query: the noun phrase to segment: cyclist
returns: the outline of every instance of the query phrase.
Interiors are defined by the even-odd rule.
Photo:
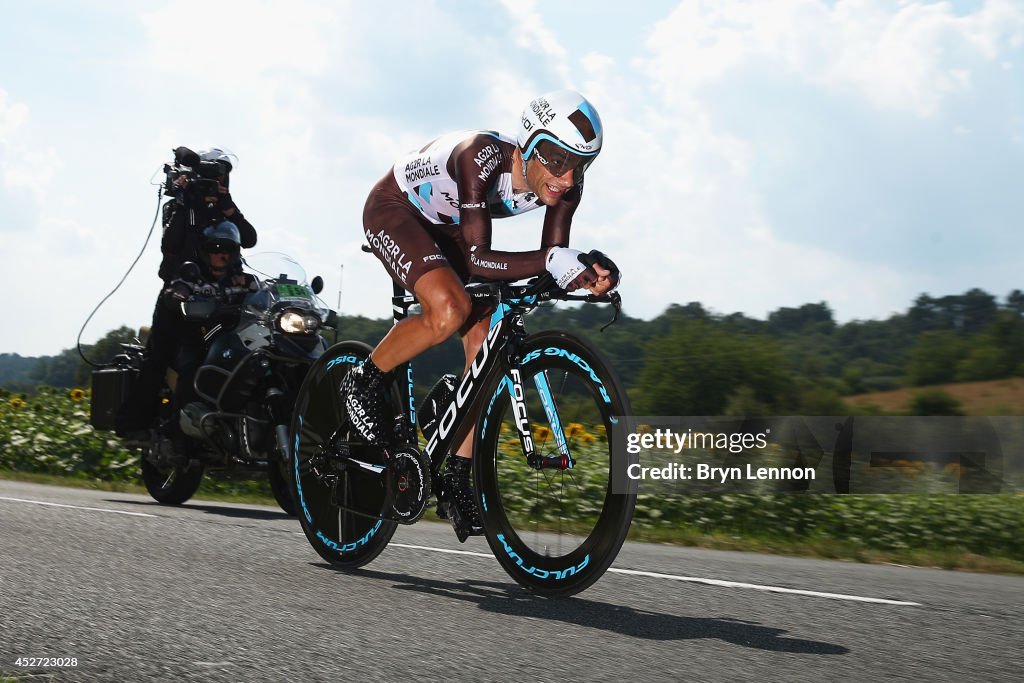
[[[372,443],[382,443],[387,429],[381,418],[388,372],[457,332],[462,336],[467,369],[488,333],[487,310],[475,310],[463,286],[472,277],[501,281],[513,281],[551,272],[559,286],[568,291],[583,287],[600,296],[617,286],[621,274],[613,262],[600,252],[585,253],[568,247],[571,219],[581,199],[584,173],[601,151],[603,133],[601,120],[591,103],[576,91],[562,90],[536,98],[523,110],[515,139],[493,131],[462,131],[439,136],[417,151],[401,157],[372,190],[364,207],[363,224],[367,241],[395,282],[418,297],[423,315],[409,317],[393,327],[364,363],[347,374],[340,389],[349,419],[362,438]],[[473,436],[470,432],[447,463],[443,476],[452,501],[448,513],[460,539],[483,530],[469,478]],[[543,206],[546,210],[539,249],[521,252],[498,251],[491,247],[492,219],[517,215]]]

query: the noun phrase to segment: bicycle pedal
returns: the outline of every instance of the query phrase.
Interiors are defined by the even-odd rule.
[[[454,505],[450,505],[449,509],[450,521],[460,543],[465,543],[468,537],[483,535],[483,529],[476,530],[469,524],[465,523],[462,516]]]

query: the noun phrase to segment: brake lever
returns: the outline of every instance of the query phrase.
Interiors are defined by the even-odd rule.
[[[525,296],[538,296],[552,289],[555,284],[554,277],[549,273],[543,273],[542,275],[537,277],[532,283],[530,283],[528,288],[524,293]]]
[[[612,320],[599,329],[603,333],[605,329],[609,327],[619,319],[621,312],[621,297],[618,292],[611,292],[608,296],[614,310],[614,314]]]

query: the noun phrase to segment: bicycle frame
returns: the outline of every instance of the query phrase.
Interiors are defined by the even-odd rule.
[[[495,398],[504,388],[508,391],[524,456],[529,464],[538,469],[545,467],[571,468],[572,463],[550,391],[542,375],[536,378],[550,424],[560,451],[560,456],[542,457],[535,451],[519,367],[518,348],[526,336],[522,306],[534,307],[537,302],[536,294],[512,299],[508,285],[493,283],[477,291],[469,291],[471,298],[485,299],[500,294],[490,321],[488,332],[472,363],[460,380],[452,400],[439,420],[437,428],[426,445],[424,453],[434,463],[434,453],[451,453],[475,424],[484,399],[483,392],[497,373],[504,372],[505,380],[495,393]],[[409,361],[399,366],[396,375],[407,379],[403,408],[411,425],[416,425],[413,363]],[[392,304],[396,324],[407,317],[409,309],[417,303],[416,298],[395,284]]]
[[[399,525],[417,522],[433,494],[440,518],[454,518],[460,541],[466,537],[465,523],[453,514],[450,480],[440,473],[441,463],[476,429],[473,441],[475,495],[486,540],[499,564],[519,583],[544,595],[572,595],[592,585],[610,565],[625,540],[636,501],[636,484],[628,480],[616,491],[615,477],[626,473],[631,457],[625,449],[614,449],[613,426],[632,410],[615,370],[591,342],[566,332],[552,331],[526,336],[524,316],[545,301],[562,300],[613,304],[616,321],[622,310],[618,294],[572,296],[559,289],[548,274],[523,285],[502,283],[470,284],[466,290],[472,301],[489,306],[489,321],[481,344],[459,380],[445,379],[446,388],[431,391],[437,397],[424,449],[418,449],[413,363],[408,361],[393,371],[402,379],[388,384],[386,417],[395,416],[394,429],[383,428],[384,443],[368,443],[355,434],[338,393],[346,373],[372,351],[364,342],[341,342],[319,360],[301,387],[294,421],[294,475],[303,532],[317,553],[334,566],[354,569],[374,560],[388,544]],[[408,318],[418,300],[396,286],[392,302],[395,324]],[[517,430],[519,447],[509,438]]]

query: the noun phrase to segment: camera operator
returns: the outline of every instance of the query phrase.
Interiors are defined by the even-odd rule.
[[[160,277],[166,282],[176,277],[180,264],[186,261],[200,262],[200,245],[203,230],[228,218],[239,230],[242,248],[252,248],[257,242],[256,231],[234,204],[229,191],[230,173],[237,165],[237,157],[232,153],[216,148],[197,153],[185,147],[175,149],[175,168],[192,169],[191,173],[172,170],[168,173],[167,190],[175,198],[163,206],[164,230],[161,246],[163,258],[159,271]]]
[[[163,235],[161,243],[162,259],[158,273],[164,283],[160,294],[178,276],[183,262],[200,263],[204,261],[203,246],[203,231],[227,219],[238,228],[240,247],[251,248],[257,243],[257,233],[232,200],[229,190],[230,174],[238,165],[237,157],[224,149],[214,148],[197,152],[185,147],[174,149],[174,164],[163,167],[167,175],[163,192],[173,198],[163,206]],[[158,395],[168,368],[175,365],[181,348],[194,346],[194,330],[158,300],[154,312],[144,360],[134,386],[117,415],[116,428],[118,435],[135,440],[148,440],[149,429],[157,415]],[[240,260],[235,259],[231,265],[234,274],[241,274]]]

